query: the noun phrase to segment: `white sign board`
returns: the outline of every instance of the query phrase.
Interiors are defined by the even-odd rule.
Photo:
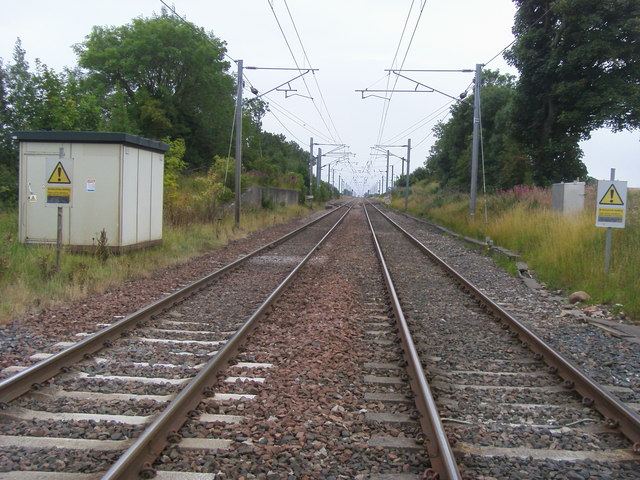
[[[596,227],[619,228],[625,228],[627,195],[627,182],[614,180],[599,180],[596,201]]]

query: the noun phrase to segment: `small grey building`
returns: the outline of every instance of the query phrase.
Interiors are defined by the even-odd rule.
[[[118,251],[158,244],[162,239],[164,154],[170,147],[164,143],[124,133],[61,131],[18,131],[14,135],[20,143],[19,210],[19,238],[22,243],[43,244],[56,244],[58,206],[63,208],[62,245],[80,249],[91,249],[96,246],[101,231],[105,229],[109,247]]]

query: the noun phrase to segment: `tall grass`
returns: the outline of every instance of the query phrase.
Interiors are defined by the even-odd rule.
[[[640,192],[630,190],[628,195],[626,228],[612,230],[612,261],[609,273],[604,274],[605,241],[606,229],[595,227],[595,187],[588,187],[584,211],[578,214],[564,215],[551,210],[551,190],[541,188],[519,187],[509,191],[480,197],[478,201],[478,210],[474,220],[470,220],[468,195],[443,191],[432,185],[421,185],[413,189],[408,208],[410,213],[430,219],[453,230],[483,240],[488,236],[497,244],[519,253],[535,272],[538,278],[551,288],[566,291],[584,290],[592,296],[594,302],[609,304],[636,319],[640,319],[640,288],[637,283],[640,276]],[[396,198],[392,205],[400,210],[404,208],[403,199]]]
[[[162,246],[130,252],[126,254],[104,258],[88,254],[63,253],[59,270],[55,265],[55,251],[52,247],[20,244],[17,240],[17,211],[0,212],[0,320],[0,324],[6,323],[12,318],[32,311],[36,311],[65,302],[82,298],[88,294],[101,292],[124,281],[149,276],[155,269],[189,260],[203,253],[222,246],[233,240],[243,238],[251,232],[309,213],[302,205],[270,210],[248,209],[242,213],[240,228],[235,227],[233,212],[229,214],[219,213],[216,220],[209,222],[180,222],[177,226],[165,221]]]

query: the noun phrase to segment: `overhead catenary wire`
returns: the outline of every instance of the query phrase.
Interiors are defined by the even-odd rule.
[[[383,107],[383,113],[376,143],[381,143],[381,139],[383,135],[390,107],[390,103],[393,96],[393,91],[396,87],[399,79],[395,78],[394,86],[388,100]],[[404,55],[399,68],[402,69],[406,60],[422,17],[427,0],[424,0],[420,8],[419,14]],[[413,9],[414,0],[412,0],[409,11],[408,17]],[[397,59],[397,51],[391,66],[392,70],[395,62]],[[404,36],[407,20],[401,37],[400,42]]]
[[[275,20],[291,55],[297,68],[300,69],[300,66],[291,46],[273,5],[273,0],[266,0],[270,7]],[[313,98],[311,91],[304,77],[302,77],[303,82],[310,98],[328,133],[334,142],[338,143],[333,135],[330,128],[321,111],[317,104]],[[305,57],[308,61],[308,58],[305,53]]]
[[[405,21],[392,62],[390,68],[394,67],[406,30],[408,24],[415,0],[412,0]],[[391,98],[392,98],[392,92],[387,99],[386,97],[386,101],[383,105],[383,109],[381,119],[378,132],[377,143],[380,143],[380,139],[382,135]],[[390,81],[390,71],[387,75],[387,81],[385,89],[388,90]],[[396,86],[398,81],[397,77],[394,86],[394,91]]]
[[[426,126],[428,124],[437,119],[442,115],[443,111],[447,110],[453,102],[452,99],[445,104],[440,107],[428,115],[407,128],[396,135],[385,140],[385,144],[387,143],[391,144],[396,142],[403,138],[405,138],[415,132]],[[416,144],[414,147],[418,146]]]
[[[328,143],[332,141],[332,139],[326,136],[324,133],[312,126],[307,122],[291,112],[281,105],[276,102],[271,98],[267,97],[269,100],[269,107],[275,107],[281,113],[286,116],[292,121],[297,124],[301,127],[309,132],[316,137]]]
[[[342,143],[340,138],[339,133],[334,123],[330,112],[328,108],[321,88],[314,71],[312,69],[312,74],[322,102],[330,122],[333,127],[335,133],[339,142],[337,143]],[[308,56],[297,27],[290,10],[288,5],[287,0],[283,0],[295,32],[303,52],[303,54],[310,68],[312,68],[311,62]]]
[[[303,144],[304,142],[300,139],[286,127],[286,126],[280,119],[273,111],[269,110],[269,112],[274,118],[282,127],[282,128],[290,134],[299,144]]]
[[[388,118],[391,100],[399,79],[396,78],[390,93],[383,106],[376,144],[380,144]],[[405,63],[414,40],[427,2],[427,0],[421,0],[420,10],[417,18],[400,64],[400,69],[402,69]],[[415,2],[415,0],[412,0],[407,16],[405,20],[401,36],[390,68],[393,69],[396,64],[403,40],[407,30]],[[371,168],[372,161],[372,157],[370,156],[364,168],[365,171]],[[387,81],[387,90],[389,85],[390,71]]]

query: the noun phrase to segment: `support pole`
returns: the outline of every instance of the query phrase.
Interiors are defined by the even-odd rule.
[[[309,205],[312,209],[313,201],[312,181],[313,175],[313,166],[314,160],[313,149],[314,141],[312,136],[310,139],[310,147],[309,170],[309,189],[308,193],[309,199]]]
[[[235,223],[236,227],[239,226],[240,220],[241,198],[241,174],[242,152],[242,106],[243,84],[243,60],[238,60],[237,63],[238,74],[237,83],[236,114],[235,123],[236,127],[235,156],[236,156],[235,163]]]
[[[389,189],[389,160],[390,154],[389,150],[387,150],[386,155],[386,178],[385,193],[387,193]]]
[[[478,162],[479,140],[480,112],[480,93],[482,64],[476,64],[476,69],[474,95],[474,109],[473,132],[472,154],[471,173],[470,210],[470,217],[473,221],[475,217],[477,190]]]
[[[322,150],[320,147],[318,150],[316,169],[316,186],[319,190],[321,183],[321,172],[322,164],[321,166],[322,161],[321,156],[322,158]]]
[[[611,251],[612,235],[612,228],[607,226],[606,235],[605,253],[605,257],[604,274],[608,274],[610,266]],[[610,175],[610,180],[615,182],[615,168],[611,168]]]
[[[407,146],[407,162],[406,175],[405,198],[405,202],[404,211],[406,212],[408,208],[408,204],[409,184],[410,160],[411,144],[411,139],[408,139]]]
[[[58,206],[57,211],[57,230],[56,253],[56,269],[59,270],[60,268],[60,261],[62,245],[62,236],[63,228],[62,230],[63,208]]]
[[[391,165],[391,187],[393,191],[394,185],[394,178],[395,180],[394,173],[394,165]]]

